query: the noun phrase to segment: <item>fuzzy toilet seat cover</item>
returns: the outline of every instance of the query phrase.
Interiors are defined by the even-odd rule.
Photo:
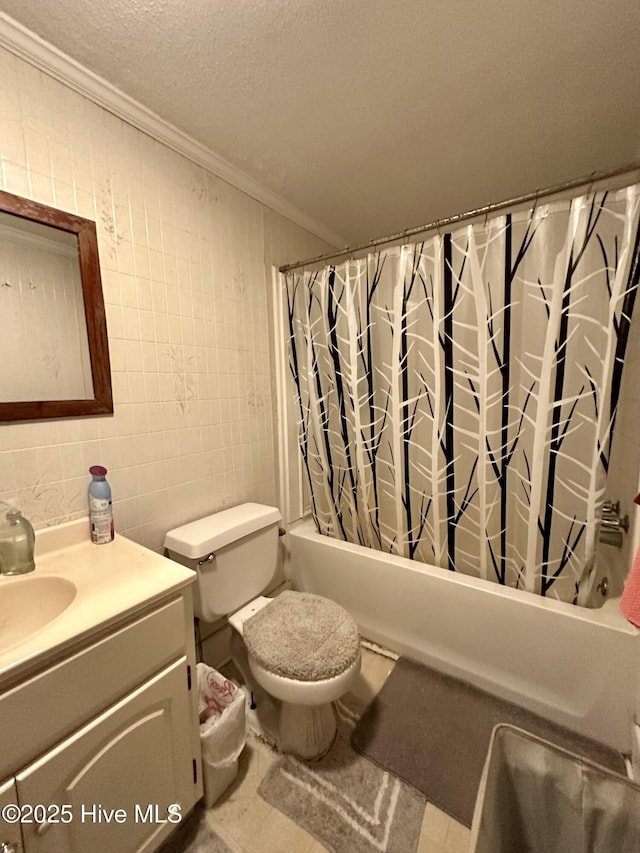
[[[243,623],[243,637],[248,651],[262,667],[281,676],[302,681],[318,681],[342,674],[357,659],[360,649],[360,640],[357,626],[351,615],[341,606],[327,598],[309,593],[284,591]]]

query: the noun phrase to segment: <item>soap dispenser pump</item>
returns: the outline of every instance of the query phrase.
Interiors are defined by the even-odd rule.
[[[5,518],[0,525],[0,575],[16,575],[25,574],[35,569],[34,551],[35,547],[35,534],[31,523],[24,517],[19,509],[12,507],[6,513]]]

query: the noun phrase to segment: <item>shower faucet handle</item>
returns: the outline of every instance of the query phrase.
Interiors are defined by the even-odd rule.
[[[603,517],[601,521],[603,528],[614,529],[621,529],[628,533],[629,527],[629,518],[627,514],[622,518],[617,516],[613,517]]]
[[[628,533],[630,524],[628,515],[620,516],[620,500],[614,501],[608,499],[603,501],[600,522],[600,541],[606,544],[614,545],[621,548],[623,544],[623,536],[622,531]]]

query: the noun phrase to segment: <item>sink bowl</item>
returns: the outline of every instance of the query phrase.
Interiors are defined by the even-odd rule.
[[[53,576],[25,576],[10,580],[0,579],[0,653],[12,646],[26,641],[35,633],[45,627],[65,611],[75,598],[77,591],[75,584],[64,578]]]

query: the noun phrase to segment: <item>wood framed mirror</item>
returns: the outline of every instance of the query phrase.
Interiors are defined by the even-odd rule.
[[[0,190],[0,422],[113,414],[113,405],[107,329],[98,255],[96,227],[92,221]]]

